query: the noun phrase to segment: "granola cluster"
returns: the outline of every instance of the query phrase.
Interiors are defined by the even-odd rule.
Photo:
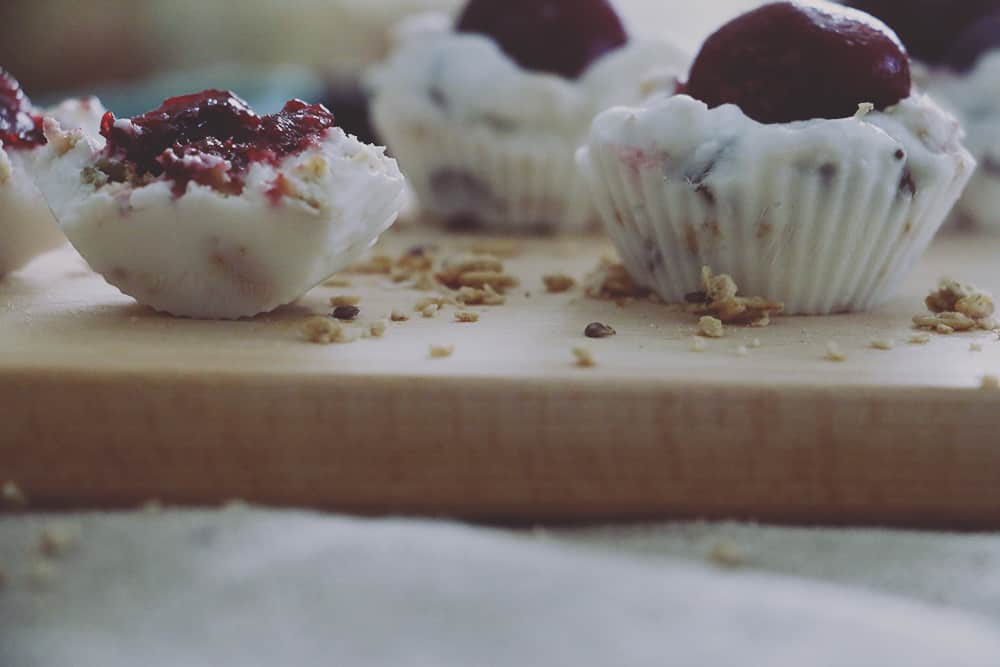
[[[761,297],[749,297],[739,296],[739,288],[728,274],[715,275],[709,267],[702,267],[702,290],[686,296],[688,312],[697,316],[714,318],[726,324],[742,324],[754,327],[765,327],[769,325],[771,316],[779,314],[784,310],[784,304]]]
[[[614,262],[607,258],[603,258],[597,268],[587,275],[584,282],[584,292],[589,297],[595,299],[615,301],[620,304],[626,301],[645,297],[649,295],[650,290],[639,285],[633,280],[621,263]]]
[[[947,278],[942,278],[937,289],[929,294],[925,301],[929,313],[914,315],[913,322],[918,329],[925,329],[944,334],[975,330],[997,330],[1000,326],[995,316],[995,307],[992,295],[976,287]]]

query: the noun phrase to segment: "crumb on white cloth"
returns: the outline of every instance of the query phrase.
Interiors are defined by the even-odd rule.
[[[827,343],[824,357],[827,361],[836,362],[845,362],[847,359],[847,355],[843,352],[838,343],[831,341]]]
[[[589,349],[582,347],[574,347],[571,351],[575,359],[576,366],[584,368],[594,367],[596,365],[596,361],[592,353]]]

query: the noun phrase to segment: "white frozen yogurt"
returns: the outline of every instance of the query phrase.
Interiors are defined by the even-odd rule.
[[[633,277],[674,303],[700,288],[701,267],[732,274],[745,294],[784,301],[789,313],[810,314],[864,310],[886,301],[911,264],[922,254],[973,172],[975,161],[962,145],[959,123],[924,95],[915,95],[882,112],[862,110],[853,118],[773,124],[757,123],[732,104],[713,109],[687,95],[659,96],[641,107],[611,109],[595,119],[587,146],[578,155],[606,225]]]
[[[2,147],[0,151],[0,277],[23,266],[36,256],[65,242],[65,238],[60,231],[44,199],[38,190],[31,175],[33,165],[43,151],[43,147],[31,148]],[[68,99],[56,107],[42,111],[46,115],[56,118],[64,127],[78,129],[93,137],[97,137],[101,118],[105,110],[97,98]]]
[[[656,88],[671,88],[688,61],[687,55],[659,40],[632,39],[627,45],[598,59],[576,80],[523,69],[486,36],[454,32],[450,20],[434,21],[425,16],[414,19],[397,31],[398,48],[387,62],[371,69],[365,80],[373,95],[373,119],[401,163],[425,210],[443,219],[467,216],[496,227],[579,226],[593,218],[591,206],[579,183],[572,157],[596,113],[614,104],[637,103]]]
[[[333,127],[317,145],[286,158],[276,166],[260,162],[251,165],[241,195],[227,195],[192,181],[179,197],[172,192],[174,182],[161,178],[147,184],[109,182],[95,166],[102,146],[79,133],[65,133],[51,123],[46,126],[49,143],[37,166],[39,185],[67,237],[91,266],[121,291],[158,310],[180,316],[227,319],[251,316],[291,302],[359,256],[393,223],[403,203],[404,180],[395,163],[378,148],[365,144]]]

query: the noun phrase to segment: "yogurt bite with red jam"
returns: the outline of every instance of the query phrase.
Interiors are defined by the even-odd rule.
[[[362,143],[336,126],[333,114],[323,106],[291,101],[276,115],[257,115],[242,99],[227,91],[212,90],[166,100],[161,107],[131,119],[105,115],[100,126],[104,143],[91,140],[79,132],[67,132],[51,121],[44,128],[48,144],[38,164],[38,183],[70,242],[104,279],[141,303],[177,316],[230,319],[254,315],[291,302],[362,254],[393,223],[402,205],[404,182],[394,160],[384,156],[384,149]]]
[[[661,40],[630,36],[608,0],[469,0],[456,20],[417,18],[399,31],[398,47],[387,62],[373,69],[366,79],[373,94],[373,118],[380,133],[403,166],[425,213],[437,220],[461,226],[479,226],[502,232],[574,230],[588,225],[597,219],[572,158],[596,113],[614,104],[638,103],[653,85],[673,85],[689,58]]]
[[[0,68],[0,192],[0,277],[23,266],[36,256],[65,242],[65,238],[59,230],[46,203],[36,187],[31,174],[32,166],[46,143],[43,129],[44,116],[50,114],[68,127],[79,128],[95,136],[104,110],[97,98],[67,100],[55,108],[46,110],[35,107],[24,93],[19,84],[10,74]]]
[[[699,291],[702,266],[730,274],[745,292],[784,302],[789,314],[820,314],[867,310],[887,300],[932,239],[973,172],[975,161],[961,143],[962,132],[957,121],[912,87],[909,60],[895,33],[869,15],[826,2],[774,2],[736,18],[709,37],[695,61],[682,94],[658,96],[637,107],[610,109],[597,118],[579,158],[607,229],[632,277],[670,302],[682,302],[686,294]]]

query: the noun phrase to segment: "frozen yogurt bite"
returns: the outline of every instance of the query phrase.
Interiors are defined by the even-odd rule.
[[[107,281],[141,303],[177,316],[230,319],[251,316],[291,302],[362,254],[394,221],[402,205],[404,182],[394,160],[385,156],[383,149],[362,143],[336,126],[333,114],[325,107],[292,100],[277,114],[258,116],[242,99],[227,91],[212,90],[166,100],[160,107],[135,118],[102,117],[99,142],[48,119],[43,126],[47,142],[36,166],[37,181],[61,227],[76,249]]]
[[[919,84],[960,119],[967,133],[965,143],[979,162],[979,166],[955,209],[954,221],[971,226],[1000,231],[1000,0],[921,0],[905,3],[888,0],[851,0],[848,4],[873,13],[896,30],[918,65]]]
[[[504,3],[470,0],[455,20],[418,18],[399,30],[398,46],[389,59],[372,70],[367,78],[373,97],[373,115],[377,129],[405,170],[427,216],[453,226],[489,228],[500,232],[581,230],[596,220],[595,212],[574,163],[574,154],[595,114],[611,105],[639,102],[654,86],[671,87],[688,59],[662,40],[637,38],[628,34],[615,10],[606,0],[512,0]]]
[[[822,314],[867,310],[886,301],[930,242],[972,174],[976,162],[962,144],[959,122],[912,86],[909,58],[894,32],[869,15],[826,2],[785,2],[770,3],[732,20],[706,40],[679,95],[659,95],[638,106],[613,108],[597,116],[579,160],[607,229],[633,279],[675,304],[701,289],[702,268],[731,275],[745,292],[783,302],[789,314]]]
[[[96,134],[104,109],[95,98],[67,100],[54,109],[45,110],[35,107],[24,93],[15,78],[0,68],[0,191],[0,277],[23,266],[36,256],[65,242],[65,238],[59,230],[46,203],[36,187],[30,172],[33,164],[46,145],[43,129],[44,115],[52,115],[67,126]]]

